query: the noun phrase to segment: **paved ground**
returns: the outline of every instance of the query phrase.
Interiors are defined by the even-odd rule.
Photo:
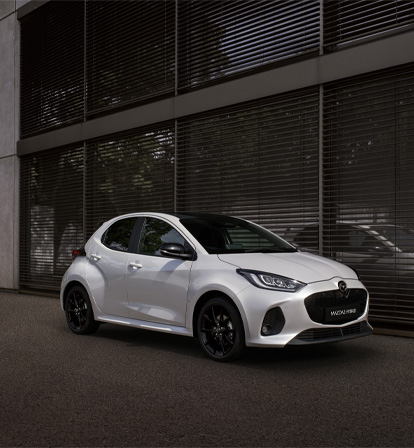
[[[297,347],[281,350],[264,350],[250,349],[242,360],[229,364],[216,363],[204,357],[194,339],[142,331],[111,325],[103,325],[95,335],[79,337],[69,333],[57,299],[5,293],[0,293],[0,446],[105,447],[137,446],[216,447],[344,447],[414,447],[414,339],[376,335],[329,346]]]

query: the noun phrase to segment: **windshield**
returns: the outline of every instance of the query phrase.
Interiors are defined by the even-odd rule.
[[[208,216],[206,217],[198,217],[182,218],[181,222],[191,234],[195,237],[208,253],[213,254],[240,253],[270,253],[293,252],[297,251],[294,247],[276,235],[250,222],[235,218],[223,216]]]

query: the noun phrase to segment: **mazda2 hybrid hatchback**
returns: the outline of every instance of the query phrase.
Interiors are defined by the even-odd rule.
[[[143,329],[197,337],[206,355],[217,361],[231,361],[241,356],[245,347],[281,347],[292,345],[340,341],[370,334],[372,330],[367,320],[368,306],[368,293],[355,271],[340,263],[311,254],[298,251],[295,247],[269,231],[249,221],[220,215],[192,214],[135,213],[117,217],[105,223],[95,232],[82,249],[74,252],[74,261],[63,277],[61,292],[61,306],[65,313],[68,326],[75,334],[87,334],[96,331],[101,322],[121,324]]]

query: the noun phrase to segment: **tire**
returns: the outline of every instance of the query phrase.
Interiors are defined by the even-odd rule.
[[[201,346],[206,355],[213,360],[221,362],[228,362],[233,361],[241,357],[245,349],[245,335],[242,320],[236,307],[227,299],[223,297],[217,297],[207,301],[200,310],[197,321],[197,335]]]
[[[85,289],[80,285],[76,285],[70,289],[67,295],[65,303],[65,311],[66,319],[69,329],[74,333],[80,335],[92,334],[92,333],[96,332],[99,327],[99,322],[95,321],[91,302]]]

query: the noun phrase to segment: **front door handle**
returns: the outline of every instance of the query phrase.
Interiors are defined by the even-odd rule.
[[[92,258],[96,261],[100,260],[101,258],[101,256],[96,254],[91,254],[91,258]]]
[[[142,268],[142,264],[133,262],[130,262],[129,265],[134,269],[140,269]]]

